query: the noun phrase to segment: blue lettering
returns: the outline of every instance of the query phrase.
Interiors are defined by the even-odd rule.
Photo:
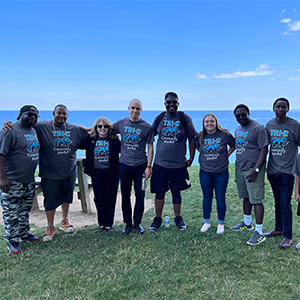
[[[175,127],[173,126],[178,127],[180,126],[180,122],[179,120],[175,121],[171,120],[164,120],[164,126],[170,126]]]
[[[108,146],[109,144],[109,142],[107,141],[96,141],[96,146]]]
[[[271,130],[271,136],[279,136],[288,137],[288,135],[289,131],[287,130]]]
[[[138,135],[142,134],[141,133],[141,129],[129,127],[127,126],[125,126],[124,131],[130,133],[134,133]]]
[[[244,132],[245,131],[238,131],[237,133],[237,137],[247,137],[249,133],[248,131]]]
[[[37,140],[37,135],[31,134],[25,134],[26,140],[29,141],[37,141],[38,139]]]
[[[69,137],[71,136],[70,131],[52,131],[54,137]]]
[[[221,138],[218,138],[214,139],[205,139],[204,141],[206,145],[211,144],[220,144],[221,142]]]

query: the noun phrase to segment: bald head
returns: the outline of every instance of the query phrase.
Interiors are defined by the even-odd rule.
[[[138,99],[133,99],[129,102],[128,111],[129,109],[130,119],[133,122],[138,122],[140,119],[140,114],[142,111],[142,104],[140,100]]]
[[[138,99],[135,98],[135,99],[130,100],[129,105],[129,107],[133,104],[131,103],[135,101],[140,104],[141,108],[142,106],[142,102]]]

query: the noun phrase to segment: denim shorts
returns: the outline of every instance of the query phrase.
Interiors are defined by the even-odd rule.
[[[263,201],[265,193],[265,163],[261,168],[255,181],[254,182],[250,182],[245,178],[249,175],[249,170],[246,171],[242,171],[236,167],[235,170],[235,179],[236,181],[239,198],[249,198],[250,203],[253,204],[259,204]]]

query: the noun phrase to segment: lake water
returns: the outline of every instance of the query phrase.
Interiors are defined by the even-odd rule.
[[[91,127],[96,119],[103,116],[107,117],[112,123],[116,122],[117,120],[128,116],[129,115],[128,111],[69,111],[69,115],[68,122],[79,125]],[[233,111],[229,111],[221,110],[215,111],[184,111],[192,118],[195,127],[197,131],[201,131],[202,127],[202,118],[208,113],[214,113],[217,117],[222,128],[227,128],[233,134],[235,129],[238,125],[233,114]],[[251,110],[251,118],[264,125],[272,118],[274,117],[274,112],[267,110]],[[0,111],[0,125],[6,120],[10,120],[15,122],[19,112],[17,111]],[[156,116],[161,112],[159,111],[144,111],[140,114],[143,119],[151,124]],[[48,120],[53,119],[52,111],[40,111],[40,116],[39,120]],[[290,111],[289,116],[299,121],[300,119],[300,111]],[[81,157],[85,156],[84,151],[78,151],[78,156]],[[198,153],[196,153],[196,157],[193,164],[198,164]],[[234,153],[230,158],[230,162],[233,163],[235,159]]]

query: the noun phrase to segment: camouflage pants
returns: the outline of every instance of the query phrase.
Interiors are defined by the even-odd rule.
[[[4,236],[7,242],[11,243],[14,242],[19,242],[19,238],[28,236],[30,228],[29,223],[29,213],[31,209],[33,202],[35,194],[35,181],[28,184],[24,184],[13,180],[10,180],[11,187],[9,192],[7,194],[0,189],[0,200],[3,212],[3,220],[5,231]]]

